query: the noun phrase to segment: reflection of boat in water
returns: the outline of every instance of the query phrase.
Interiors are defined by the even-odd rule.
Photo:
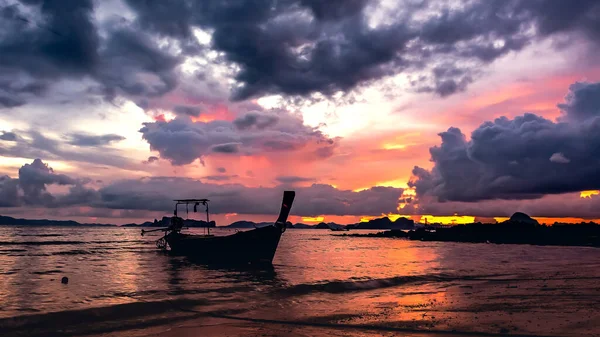
[[[210,234],[210,228],[207,235],[197,235],[180,233],[184,224],[183,219],[177,216],[177,208],[179,204],[194,205],[194,212],[200,204],[206,206],[207,226],[209,225],[208,199],[190,199],[176,200],[175,210],[169,227],[146,231],[142,230],[142,234],[153,231],[164,231],[165,235],[157,241],[157,247],[164,249],[170,248],[170,252],[177,255],[185,255],[195,260],[213,263],[240,263],[244,264],[253,263],[272,263],[280,238],[286,227],[286,223],[295,195],[295,191],[285,191],[279,216],[274,224],[225,236],[215,236]]]

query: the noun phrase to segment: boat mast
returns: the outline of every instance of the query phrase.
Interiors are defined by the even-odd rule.
[[[174,215],[176,218],[178,213],[177,206],[180,204],[186,204],[186,213],[189,217],[188,208],[189,204],[193,204],[194,208],[193,211],[197,213],[197,207],[201,204],[205,206],[206,218],[206,225],[204,231],[205,235],[210,235],[210,228],[209,203],[209,199],[181,199],[177,200],[173,200],[176,201]]]
[[[208,199],[205,203],[206,207],[207,226],[206,227],[208,234],[209,236],[210,234],[210,227],[209,212],[209,208]]]

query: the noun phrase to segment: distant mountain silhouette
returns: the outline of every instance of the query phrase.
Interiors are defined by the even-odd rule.
[[[228,228],[254,228],[267,226],[273,224],[273,222],[262,222],[256,223],[251,221],[247,221],[241,220],[242,221],[237,221],[230,224],[226,226],[223,227]],[[286,228],[296,228],[292,224],[290,221],[286,222]]]
[[[99,224],[91,223],[93,224],[85,223],[80,223],[75,221],[69,220],[49,220],[45,219],[37,220],[34,219],[30,220],[28,219],[14,218],[7,216],[0,216],[0,226],[12,225],[15,226],[23,225],[24,226],[117,226],[113,224]]]
[[[326,223],[322,222],[316,225],[311,228],[318,229],[330,229],[331,227],[331,226],[335,225],[336,227],[341,225],[338,225],[334,223]]]
[[[402,217],[392,221],[387,217],[383,217],[353,224],[345,225],[339,224],[332,222],[327,223],[323,222],[316,225],[312,225],[301,223],[292,224],[291,222],[286,222],[286,228],[307,229],[341,229],[345,228],[350,229],[411,229],[415,228],[415,224],[413,220]],[[113,224],[80,223],[72,220],[39,220],[19,219],[0,215],[0,226],[7,225],[51,226],[117,226]],[[517,212],[512,215],[510,219],[500,223],[506,226],[535,226],[540,225],[536,220],[521,212]],[[149,221],[138,224],[132,223],[122,225],[122,227],[167,227],[170,223],[170,217],[164,217],[159,220]],[[261,222],[257,223],[250,221],[241,220],[232,223],[226,226],[219,226],[223,228],[248,228],[261,227],[272,224],[271,222]],[[206,222],[202,220],[184,219],[184,226],[192,228],[216,227],[215,221]]]
[[[125,227],[166,227],[170,225],[171,218],[166,216],[159,220],[155,219],[154,222],[145,222],[141,224],[137,224],[133,223],[122,225]],[[197,228],[204,228],[209,227],[211,228],[216,227],[216,222],[214,221],[207,222],[202,220],[184,219],[184,227]]]
[[[523,213],[516,213],[508,220],[500,223],[486,224],[478,223],[464,224],[435,228],[428,226],[409,231],[393,230],[376,233],[369,233],[365,234],[359,233],[345,234],[341,236],[366,237],[383,237],[406,238],[411,240],[430,241],[444,241],[480,243],[515,244],[551,245],[578,246],[585,246],[600,247],[600,225],[593,222],[576,224],[555,223],[551,226],[541,225],[534,219]]]
[[[357,229],[414,229],[414,221],[407,218],[401,217],[394,221],[392,221],[387,217],[379,218],[359,223],[350,228]]]
[[[256,223],[251,221],[247,221],[241,220],[242,221],[237,221],[223,227],[230,228],[253,228],[262,227],[273,224],[272,222],[264,222]]]
[[[539,225],[538,221],[532,218],[528,215],[524,213],[519,212],[515,212],[510,218],[510,219],[502,223],[522,223],[530,225]]]

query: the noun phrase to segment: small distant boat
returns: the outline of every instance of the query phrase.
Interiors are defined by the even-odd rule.
[[[154,231],[164,231],[165,235],[157,241],[157,246],[162,249],[167,250],[176,255],[185,255],[194,260],[212,263],[255,264],[271,264],[275,254],[282,234],[286,229],[286,222],[295,197],[295,191],[284,191],[279,217],[274,224],[246,231],[242,231],[226,236],[215,236],[210,234],[210,228],[207,228],[208,233],[204,235],[197,235],[180,233],[184,223],[183,219],[177,216],[177,207],[183,204],[187,205],[193,204],[195,213],[198,205],[206,205],[207,224],[210,224],[209,218],[208,199],[188,199],[176,200],[175,210],[169,227],[146,231],[142,230],[142,235]]]
[[[348,228],[336,227],[330,227],[330,230],[333,231],[349,231],[349,229]]]

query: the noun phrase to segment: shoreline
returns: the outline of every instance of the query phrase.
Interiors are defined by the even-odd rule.
[[[29,315],[0,319],[3,336],[44,336],[60,334],[62,336],[101,336],[105,337],[142,336],[163,336],[167,337],[184,336],[304,336],[326,335],[331,336],[380,336],[384,334],[402,334],[408,337],[464,336],[487,337],[503,336],[524,337],[558,337],[563,335],[545,334],[515,333],[507,328],[498,328],[497,332],[472,330],[467,324],[464,329],[450,328],[433,328],[425,317],[420,321],[370,323],[345,323],[338,320],[323,320],[324,317],[314,316],[299,320],[289,319],[238,316],[236,310],[197,310],[195,306],[183,303],[167,306],[158,311],[125,317],[118,316],[120,309],[129,310],[143,302],[95,308],[83,310],[88,321],[82,321],[82,315],[74,315],[78,319],[73,319],[74,311],[67,311]],[[24,325],[11,328],[7,322],[12,320],[28,322]],[[56,320],[60,315],[66,320]]]
[[[373,233],[347,233],[330,235],[341,237],[369,237],[392,238],[403,238],[411,240],[424,241],[474,243],[515,244],[525,244],[543,246],[600,247],[600,225],[572,225],[556,226],[513,224],[469,224],[467,225],[458,225],[448,228],[437,228],[433,230],[422,228],[414,230],[390,230]]]

